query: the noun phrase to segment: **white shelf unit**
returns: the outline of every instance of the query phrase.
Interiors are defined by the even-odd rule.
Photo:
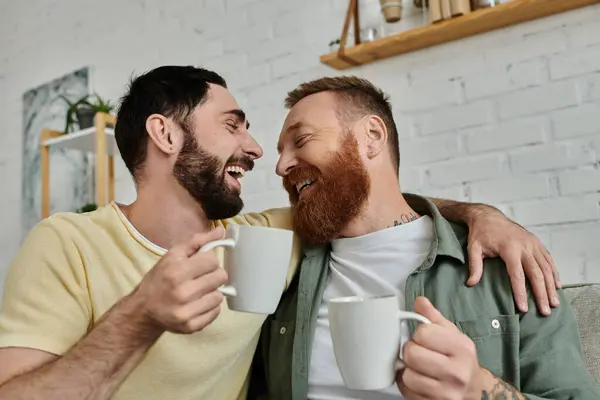
[[[96,203],[99,208],[114,200],[114,157],[118,152],[114,136],[115,117],[109,114],[97,113],[95,117],[95,126],[75,132],[69,133],[44,129],[41,136],[41,152],[42,206],[41,215],[43,219],[50,215],[50,150],[59,148],[76,150],[95,154],[96,163],[95,168],[95,185]]]
[[[66,134],[56,137],[48,139],[43,144],[53,149],[69,149],[78,150],[84,152],[95,152],[96,144],[96,127],[92,127],[86,129]],[[106,139],[106,151],[108,155],[114,155],[118,153],[116,142],[114,138],[114,130],[111,128],[106,128],[104,132]]]

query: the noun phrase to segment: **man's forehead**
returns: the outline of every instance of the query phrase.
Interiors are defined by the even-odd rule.
[[[234,96],[225,88],[219,85],[213,84],[209,84],[209,90],[207,94],[207,98],[205,104],[210,104],[218,108],[229,109],[235,108],[239,108],[238,104]]]
[[[306,97],[302,99],[291,108],[284,122],[277,146],[278,152],[281,153],[285,141],[292,137],[296,133],[302,129],[307,128],[313,130],[319,130],[323,125],[327,126],[337,122],[336,109],[336,99],[334,94],[329,92],[321,92]]]

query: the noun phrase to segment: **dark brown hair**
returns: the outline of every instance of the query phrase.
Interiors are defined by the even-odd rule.
[[[209,84],[214,84],[227,87],[225,80],[215,72],[206,69],[189,66],[160,66],[132,80],[125,95],[122,97],[116,118],[115,137],[120,154],[127,168],[136,180],[140,178],[140,174],[146,158],[147,145],[149,138],[146,128],[146,121],[151,114],[157,113],[172,118],[183,127],[189,126],[189,116],[197,105],[202,103],[208,98]]]

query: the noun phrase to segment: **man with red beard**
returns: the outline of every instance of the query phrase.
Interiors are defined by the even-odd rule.
[[[261,347],[257,354],[256,386],[259,393],[260,374],[264,372],[269,398],[303,400],[368,399],[372,400],[411,399],[599,399],[600,394],[583,362],[575,318],[562,292],[558,292],[562,306],[546,318],[533,309],[522,313],[516,308],[505,266],[500,258],[485,259],[485,273],[480,284],[474,287],[464,285],[467,275],[467,234],[464,228],[447,221],[432,202],[423,197],[403,195],[398,177],[400,162],[398,136],[389,101],[384,93],[367,81],[356,77],[331,77],[304,83],[287,95],[286,106],[290,109],[279,137],[277,173],[282,177],[291,202],[294,228],[303,243],[304,258],[299,273],[284,294],[277,310],[264,327]],[[354,391],[344,385],[334,354],[328,314],[328,300],[343,297],[375,297],[392,294],[398,298],[400,309],[414,311],[429,318],[433,324],[408,324],[402,328],[403,358],[406,366],[397,377],[397,385],[381,391]],[[535,254],[536,259],[543,259],[543,254]]]
[[[243,207],[240,178],[253,167],[263,150],[249,134],[246,117],[220,75],[201,68],[162,66],[134,79],[118,110],[115,134],[121,157],[134,178],[138,197],[130,206],[114,203],[87,214],[58,213],[40,222],[28,235],[8,271],[0,317],[0,399],[122,399],[233,400],[245,398],[249,369],[265,316],[230,311],[217,288],[228,280],[220,265],[223,252],[197,252],[204,243],[222,237],[225,224],[232,223],[291,228],[291,214],[287,208],[237,216]],[[541,248],[540,241],[495,211],[479,214],[480,206],[454,204],[445,212],[470,225],[473,243],[481,243],[479,250],[488,255],[498,251],[514,261],[512,270],[521,275],[539,270],[539,266],[522,258]],[[539,307],[546,308],[555,285],[546,289],[543,276],[530,282],[540,289]],[[292,277],[300,254],[295,251],[289,271]],[[516,293],[525,288],[525,279],[516,280]],[[547,279],[554,280],[548,260]]]

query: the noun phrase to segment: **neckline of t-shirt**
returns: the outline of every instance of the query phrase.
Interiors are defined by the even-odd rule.
[[[143,246],[154,253],[161,256],[167,253],[167,249],[165,249],[149,240],[145,236],[140,233],[124,214],[121,209],[119,204],[112,200],[111,204],[113,208],[116,212],[119,218],[131,236]]]
[[[391,240],[398,240],[415,239],[413,232],[421,232],[433,224],[433,220],[427,215],[423,215],[417,219],[408,223],[394,226],[357,237],[336,239],[332,243],[332,252],[338,253],[348,251],[364,251],[377,246],[387,243]]]

